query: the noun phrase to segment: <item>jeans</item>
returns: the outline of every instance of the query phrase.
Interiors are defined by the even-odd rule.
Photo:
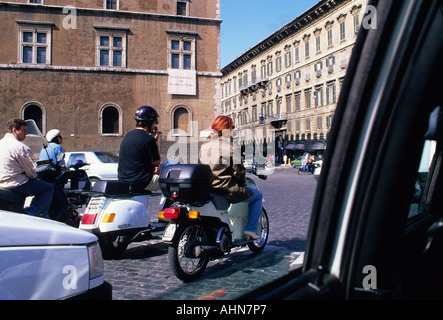
[[[31,215],[40,217],[49,218],[48,212],[50,207],[54,192],[54,186],[50,183],[43,181],[35,179],[29,179],[27,183],[11,188],[11,190],[27,195],[35,196],[32,201],[31,206],[26,212]]]
[[[242,202],[245,202],[249,203],[248,210],[248,220],[245,229],[245,231],[253,232],[257,232],[258,224],[262,209],[262,193],[259,191],[255,189],[251,188],[249,188],[253,193],[253,195],[244,201]]]

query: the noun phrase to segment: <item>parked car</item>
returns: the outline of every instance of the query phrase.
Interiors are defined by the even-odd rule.
[[[6,211],[0,211],[0,300],[31,300],[76,299],[112,299],[112,286],[104,281],[104,268],[102,256],[96,236],[86,232],[55,221]]]
[[[443,293],[443,123],[441,77],[443,73],[443,36],[443,0],[412,0],[406,1],[374,0],[369,2],[370,9],[363,20],[343,84],[334,117],[313,206],[303,266],[292,271],[275,281],[240,298],[243,299],[366,299],[377,300],[400,299],[443,299]],[[364,24],[370,17],[375,25]]]
[[[74,162],[80,160],[90,165],[83,167],[83,168],[87,173],[92,183],[93,183],[99,180],[117,180],[118,156],[108,152],[90,151],[77,151],[75,152],[66,152],[65,157],[65,161],[68,167]]]

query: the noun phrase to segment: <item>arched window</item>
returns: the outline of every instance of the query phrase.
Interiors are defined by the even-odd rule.
[[[40,103],[34,102],[30,102],[25,104],[22,108],[21,113],[23,119],[26,120],[30,120],[30,119],[34,120],[37,126],[42,133],[45,134],[46,130],[46,122],[45,120],[46,116],[46,112],[44,108]]]
[[[190,136],[191,134],[191,114],[186,106],[177,106],[172,112],[172,129],[173,135],[178,136],[184,136],[182,135]]]
[[[121,111],[120,107],[114,104],[107,104],[102,107],[100,111],[100,134],[106,136],[118,136],[122,134],[122,126]]]

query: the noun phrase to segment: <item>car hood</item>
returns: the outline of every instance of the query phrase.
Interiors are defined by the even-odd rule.
[[[0,247],[11,246],[24,246],[47,245],[74,245],[91,243],[97,240],[96,236],[85,231],[74,228],[62,223],[42,218],[39,218],[27,215],[0,210]]]

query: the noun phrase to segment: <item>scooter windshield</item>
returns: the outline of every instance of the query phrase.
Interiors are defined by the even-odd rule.
[[[33,153],[33,158],[34,160],[38,160],[41,149],[48,146],[48,143],[44,137],[36,124],[34,120],[26,120],[26,129],[28,134],[27,134],[26,138],[23,142],[29,147],[30,147]]]

